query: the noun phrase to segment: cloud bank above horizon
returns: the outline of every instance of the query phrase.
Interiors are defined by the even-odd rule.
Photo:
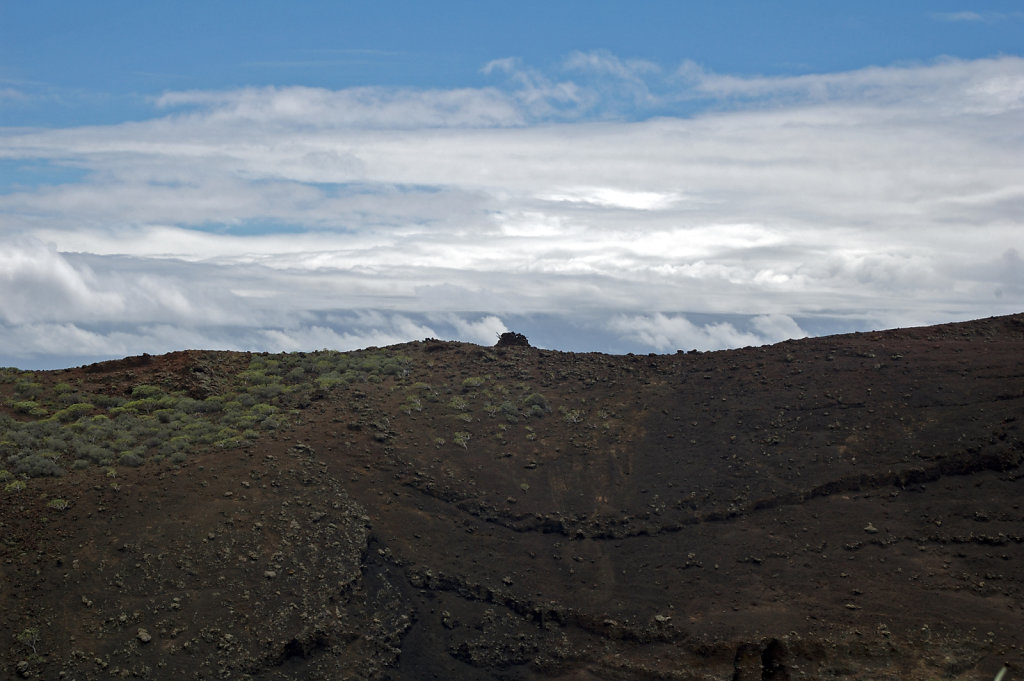
[[[0,363],[39,367],[188,347],[265,350],[351,349],[434,336],[491,344],[504,329],[529,330],[534,344],[561,349],[640,352],[762,344],[810,334],[944,322],[1020,311],[1024,293],[1021,234],[1024,209],[1024,59],[1015,56],[868,67],[852,71],[771,77],[716,74],[689,60],[670,66],[598,51],[574,52],[548,70],[504,58],[482,65],[488,86],[444,89],[384,87],[264,87],[168,92],[152,100],[148,118],[86,127],[0,129],[0,165],[11,171],[0,189]],[[6,98],[33,96],[10,88]]]

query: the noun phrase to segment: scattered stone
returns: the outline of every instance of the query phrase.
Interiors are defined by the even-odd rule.
[[[137,637],[140,642],[144,644],[148,643],[153,639],[150,633],[144,628],[139,628],[137,633]]]
[[[276,578],[277,574],[276,571],[272,570],[266,570],[264,573],[264,577],[271,579]]]
[[[880,531],[870,522],[864,527],[864,531],[870,534],[874,534]]]

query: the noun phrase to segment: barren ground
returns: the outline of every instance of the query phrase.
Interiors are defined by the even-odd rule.
[[[1009,661],[1008,681],[1024,675],[1024,513],[1021,509],[1024,400],[1024,314],[959,324],[818,338],[724,352],[642,356],[562,353],[525,347],[486,347],[430,340],[384,349],[407,359],[407,371],[372,382],[334,385],[293,398],[283,425],[237,447],[205,448],[176,464],[163,460],[109,471],[96,467],[31,480],[21,493],[0,494],[0,677],[52,679],[734,679],[990,679]],[[249,354],[190,351],[42,373],[40,380],[126,395],[139,383],[207,392],[249,365]],[[18,634],[35,628],[39,637],[27,644]],[[47,505],[54,498],[69,500],[65,511]]]

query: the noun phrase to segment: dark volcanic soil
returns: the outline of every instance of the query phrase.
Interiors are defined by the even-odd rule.
[[[54,679],[733,679],[990,679],[1008,661],[1007,681],[1024,676],[1024,513],[1021,509],[1024,402],[1024,314],[961,324],[820,338],[724,352],[645,356],[560,353],[524,347],[492,348],[430,340],[391,348],[411,359],[410,371],[375,382],[316,391],[279,431],[243,447],[196,454],[180,466],[158,463],[118,470],[116,480],[98,468],[35,481],[21,494],[0,496],[0,677]],[[163,382],[194,392],[246,366],[246,354],[188,352],[54,372],[47,380],[80,381],[130,391],[133,384]],[[46,505],[56,496],[72,502],[64,512]],[[36,628],[38,640],[18,641],[19,633]]]

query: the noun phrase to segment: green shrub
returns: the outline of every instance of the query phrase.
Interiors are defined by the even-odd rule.
[[[189,397],[183,397],[178,400],[177,409],[180,410],[183,414],[194,415],[201,412],[202,401]]]
[[[14,387],[15,393],[22,395],[30,399],[40,396],[43,392],[43,385],[34,381],[29,378],[24,378],[16,382]]]
[[[36,401],[32,400],[13,401],[11,404],[12,409],[16,412],[36,417],[42,417],[47,415],[48,411]]]
[[[146,384],[135,385],[131,393],[131,396],[136,399],[157,398],[165,394],[163,390],[157,386]]]
[[[32,627],[25,629],[14,637],[17,641],[27,648],[31,650],[33,655],[37,655],[38,653],[37,646],[40,640],[40,632],[38,628]]]
[[[158,449],[159,453],[164,455],[168,455],[178,451],[182,451],[189,448],[191,442],[189,437],[184,435],[177,435],[169,439],[161,444]]]
[[[552,411],[547,399],[542,395],[538,393],[532,393],[521,400],[526,413],[538,416],[542,416]]]
[[[65,511],[70,507],[70,503],[66,499],[60,498],[54,498],[47,503],[47,507],[55,509],[61,511]]]
[[[153,397],[146,397],[138,399],[134,399],[117,408],[110,410],[113,413],[133,412],[138,413],[149,414],[156,410],[160,407],[158,399]]]
[[[198,444],[212,444],[217,438],[218,425],[206,420],[198,420],[182,428],[182,433],[194,442]]]
[[[336,372],[331,372],[317,378],[316,381],[317,385],[322,389],[329,389],[339,384],[345,383],[344,378]]]
[[[6,492],[13,493],[19,492],[25,489],[27,485],[24,481],[20,480],[14,480],[7,483],[4,488]]]
[[[405,376],[408,372],[408,362],[404,362],[399,358],[391,358],[382,362],[380,366],[380,373],[384,375],[395,376]]]
[[[78,460],[91,461],[95,463],[101,463],[112,456],[111,450],[94,444],[85,443],[75,447],[75,454]]]
[[[89,396],[80,392],[75,391],[56,395],[55,404],[63,408],[78,403],[90,401]]]
[[[113,407],[117,407],[123,405],[126,401],[123,397],[101,394],[95,394],[91,396],[91,400],[98,408],[109,409]]]
[[[15,473],[31,478],[40,477],[58,477],[64,474],[63,469],[58,465],[54,455],[33,453],[20,459],[15,466]]]
[[[240,373],[239,378],[249,385],[262,385],[273,382],[275,380],[273,376],[268,376],[263,370],[257,369],[250,369]]]
[[[164,409],[159,409],[153,412],[153,414],[160,423],[167,424],[180,420],[184,414],[176,409],[162,408]]]
[[[500,409],[501,412],[509,423],[515,423],[518,421],[519,413],[519,409],[515,402],[509,400],[501,402]]]
[[[214,396],[211,396],[202,401],[201,405],[197,405],[197,411],[201,413],[216,413],[224,410],[225,398],[219,395]]]
[[[253,414],[262,418],[275,414],[278,410],[278,408],[272,405],[264,403],[260,403],[254,405],[250,411]]]
[[[71,423],[96,410],[93,404],[85,402],[73,404],[55,413],[53,417],[62,423]]]
[[[414,412],[421,412],[423,409],[422,403],[418,397],[410,396],[400,408],[403,412],[410,415]]]
[[[262,371],[273,374],[279,372],[281,361],[268,355],[257,355],[252,358],[250,362],[249,369],[255,371]]]
[[[140,467],[144,462],[144,460],[137,451],[127,451],[121,453],[118,457],[118,464],[123,466],[132,467]]]
[[[563,419],[566,423],[573,424],[578,424],[584,420],[584,414],[581,410],[575,409],[570,410],[563,410]]]

